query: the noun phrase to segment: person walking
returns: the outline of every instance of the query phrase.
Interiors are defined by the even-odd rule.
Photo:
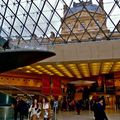
[[[76,110],[78,115],[80,115],[80,112],[82,104],[82,100],[77,100],[76,103]]]
[[[101,98],[99,98],[98,102],[95,107],[94,110],[94,112],[95,120],[108,120],[108,119],[104,110],[103,99]]]

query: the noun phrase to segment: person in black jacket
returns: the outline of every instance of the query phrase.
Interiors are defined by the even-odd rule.
[[[9,42],[11,41],[9,39],[4,43],[3,48],[5,52],[6,49],[10,49]]]
[[[80,115],[80,111],[82,106],[82,100],[77,100],[76,103],[76,110],[78,115]]]
[[[108,119],[104,110],[103,99],[101,98],[97,101],[99,102],[95,105],[94,112],[95,120],[108,120]]]
[[[21,96],[19,103],[19,110],[20,116],[20,120],[24,120],[24,116],[26,115],[26,117],[28,113],[28,109],[27,104],[22,98]]]
[[[14,109],[14,120],[17,120],[18,119],[18,115],[19,113],[20,120],[24,120],[24,116],[28,117],[28,111],[29,105],[25,102],[21,96],[17,96],[14,100],[13,98],[13,104],[12,105]]]
[[[19,111],[19,102],[20,98],[17,96],[14,100],[13,98],[13,102],[14,114],[14,120],[18,120],[17,119]]]

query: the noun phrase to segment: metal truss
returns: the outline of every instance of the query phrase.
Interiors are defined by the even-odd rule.
[[[88,40],[85,41],[96,41],[98,40],[97,36],[101,33],[103,34],[103,37],[98,39],[101,40],[109,40],[120,39],[120,1],[118,0],[110,0],[112,1],[103,0],[103,4],[103,7],[100,3],[101,0],[52,0],[54,1],[48,0],[1,0],[0,3],[0,36],[6,40],[10,38],[15,41],[16,39],[18,47],[22,40],[23,42],[24,40],[24,44],[31,43],[37,42],[37,46],[46,45],[62,44],[66,44],[70,42],[71,36],[77,41],[72,41],[75,42],[82,42],[85,35],[88,35]],[[82,12],[80,11],[86,11],[90,17],[91,18],[86,26],[83,25],[80,19],[82,16]],[[96,21],[95,16],[99,13],[97,13],[99,9],[101,9],[105,15],[105,17],[102,23],[100,24]],[[75,19],[75,21],[71,29],[70,27],[66,21],[70,12]],[[92,24],[93,20],[94,22],[98,28],[94,37],[91,35],[89,27]],[[77,37],[79,36],[74,32],[75,27],[79,22],[79,25],[83,27],[83,32],[81,33],[81,37]],[[76,14],[73,9],[73,5],[74,3],[78,3],[82,6],[79,12],[79,15]],[[92,4],[97,6],[98,7],[91,12],[88,8],[87,8],[85,3],[87,3],[88,2],[92,2]],[[64,35],[61,32],[63,28],[62,29],[63,25],[65,25],[69,32],[69,33],[65,39]],[[106,33],[103,29],[103,27],[106,23],[107,27],[109,33]],[[65,13],[63,13],[64,10],[64,6],[68,6]],[[51,39],[51,32],[54,33],[54,37],[53,35]],[[118,36],[114,38],[114,34],[118,34]],[[108,6],[112,6],[110,7],[108,9]]]

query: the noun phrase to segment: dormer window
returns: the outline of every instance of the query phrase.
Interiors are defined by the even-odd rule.
[[[96,20],[97,24],[96,22],[97,27],[99,25],[100,27],[100,21],[98,20]]]
[[[70,23],[69,23],[67,27],[67,31],[71,31],[73,27]]]
[[[81,23],[80,24],[80,30],[85,30],[85,23],[83,22]]]

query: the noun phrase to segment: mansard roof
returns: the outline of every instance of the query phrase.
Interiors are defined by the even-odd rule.
[[[90,3],[73,3],[73,7],[71,8],[67,8],[67,10],[65,11],[67,15],[65,16],[68,17],[79,12],[83,11],[87,11],[88,10],[90,12],[102,13],[100,12],[103,11],[101,7],[97,5]]]

